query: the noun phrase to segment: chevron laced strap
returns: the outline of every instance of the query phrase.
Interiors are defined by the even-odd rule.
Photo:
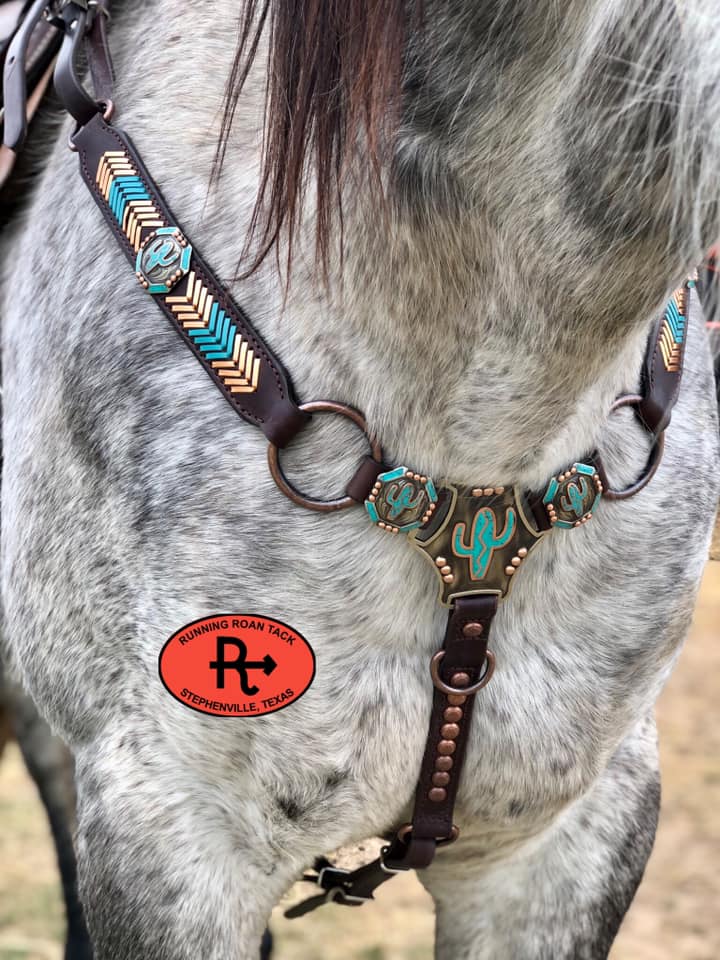
[[[687,319],[687,292],[685,286],[674,293],[667,307],[661,329],[659,340],[659,346],[666,371],[676,373],[680,370],[682,357],[682,350],[685,338]]]
[[[134,269],[138,282],[155,300],[236,411],[248,421],[261,428],[270,441],[281,448],[303,427],[309,417],[295,402],[287,373],[180,229],[128,138],[97,115],[74,134],[73,145],[78,149],[82,176]]]

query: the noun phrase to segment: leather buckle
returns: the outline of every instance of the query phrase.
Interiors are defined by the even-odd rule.
[[[399,829],[393,841],[381,848],[379,861],[382,871],[388,874],[395,874],[418,868],[416,864],[412,863],[408,854],[413,843],[413,826],[410,822]],[[461,830],[454,824],[448,837],[424,838],[419,838],[418,843],[425,843],[430,842],[437,848],[452,845],[458,838]]]

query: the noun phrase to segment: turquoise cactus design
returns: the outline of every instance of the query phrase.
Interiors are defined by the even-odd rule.
[[[403,484],[397,483],[393,483],[388,487],[385,498],[390,507],[390,519],[397,519],[405,511],[411,511],[417,509],[426,497],[423,490],[417,490],[413,484],[407,483]],[[413,499],[413,491],[416,491],[416,495]]]
[[[474,518],[470,543],[465,544],[466,528],[465,523],[459,523],[455,526],[453,534],[453,552],[458,557],[464,557],[469,560],[472,580],[482,580],[486,575],[495,549],[505,546],[515,533],[516,517],[514,509],[507,508],[505,526],[501,535],[497,535],[496,517],[492,509],[486,507],[479,510]]]
[[[589,482],[587,478],[583,476],[579,476],[576,482],[569,484],[566,489],[566,496],[561,497],[560,504],[561,508],[568,513],[574,512],[577,517],[581,517],[585,515],[590,498],[591,491]]]

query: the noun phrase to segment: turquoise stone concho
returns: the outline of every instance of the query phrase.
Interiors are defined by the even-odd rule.
[[[603,488],[599,475],[594,467],[577,462],[566,472],[551,479],[543,501],[550,521],[553,526],[567,529],[577,527],[591,519],[601,499]]]
[[[485,594],[507,595],[518,571],[533,548],[544,536],[547,528],[538,528],[533,513],[535,500],[512,487],[464,487],[446,484],[437,489],[431,479],[403,466],[379,475],[365,504],[368,515],[376,526],[390,533],[408,532],[410,542],[430,560],[440,580],[440,603],[450,607],[457,597]],[[576,462],[564,472],[552,478],[542,501],[550,526],[569,529],[581,526],[591,518],[602,496],[603,486],[596,467]]]
[[[167,293],[188,273],[192,255],[192,247],[177,227],[162,227],[149,234],[138,252],[136,260],[136,276],[143,287],[151,294]]]
[[[400,467],[379,475],[365,504],[366,509],[372,521],[379,527],[392,533],[409,532],[420,527],[430,519],[435,509],[438,497],[432,480],[404,467]]]

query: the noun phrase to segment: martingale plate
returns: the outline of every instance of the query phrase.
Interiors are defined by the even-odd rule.
[[[428,524],[410,534],[409,540],[428,557],[441,580],[440,601],[444,606],[450,606],[455,597],[491,593],[507,596],[517,570],[543,534],[531,527],[513,488],[463,488],[445,486],[440,489],[438,508]]]

